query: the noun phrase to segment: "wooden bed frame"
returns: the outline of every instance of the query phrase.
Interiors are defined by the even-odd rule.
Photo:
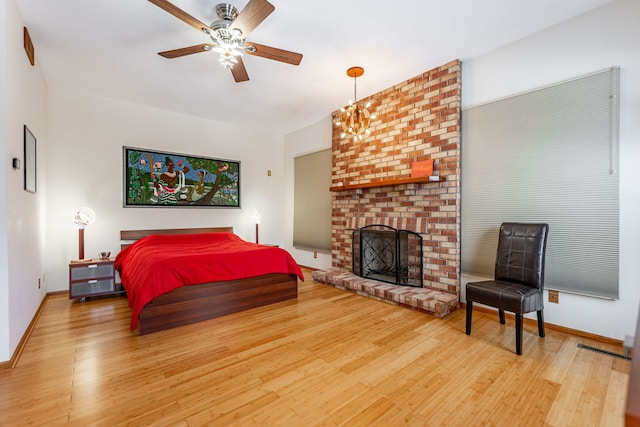
[[[193,323],[282,301],[297,298],[298,280],[297,275],[287,274],[268,274],[266,275],[232,281],[214,282],[180,287],[168,293],[155,298],[145,306],[139,315],[139,334],[142,335]],[[233,232],[233,227],[220,227],[216,228],[201,228],[154,230],[122,230],[120,234],[123,248],[134,241],[151,234],[191,234],[213,232]]]

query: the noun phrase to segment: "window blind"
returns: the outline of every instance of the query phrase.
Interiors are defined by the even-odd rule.
[[[331,148],[314,153],[294,158],[294,236],[293,246],[299,249],[315,250],[325,252],[331,252],[331,219],[332,199],[329,189],[331,185],[331,171],[332,165]]]
[[[461,184],[462,234],[461,249],[462,273],[493,278],[498,229],[502,222],[547,222],[550,228],[547,245],[545,288],[614,299],[618,299],[619,215],[618,133],[619,127],[619,67],[606,70],[482,105],[463,109],[462,116]]]

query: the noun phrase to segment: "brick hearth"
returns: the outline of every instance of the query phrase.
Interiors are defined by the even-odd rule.
[[[333,286],[339,289],[353,292],[357,294],[389,303],[400,305],[422,311],[441,318],[459,308],[459,296],[452,293],[436,291],[428,288],[420,288],[395,285],[378,281],[362,278],[348,271],[337,269],[317,270],[312,273],[313,279],[318,282]]]
[[[359,101],[363,103],[371,102],[370,111],[378,116],[371,124],[371,135],[359,141],[341,137],[338,127],[334,125],[332,140],[332,187],[333,191],[332,222],[332,269],[314,273],[314,280],[368,296],[420,309],[442,317],[459,306],[460,284],[459,268],[460,264],[460,122],[461,102],[460,61],[456,60]],[[408,288],[396,290],[394,285],[361,278],[352,274],[351,234],[353,229],[372,224],[383,224],[420,233],[423,238],[423,273],[424,289]],[[396,185],[375,185],[354,189],[347,186],[370,184],[385,180],[411,178],[411,163],[429,159],[435,160],[434,173],[444,178],[441,182],[407,183]],[[333,124],[339,120],[340,110],[333,112]]]

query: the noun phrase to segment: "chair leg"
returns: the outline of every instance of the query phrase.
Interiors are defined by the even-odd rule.
[[[522,347],[523,325],[523,314],[519,313],[515,313],[516,327],[516,351],[517,355],[521,355],[522,353]]]
[[[473,302],[469,300],[467,300],[466,305],[466,334],[470,336],[471,330],[472,318]]]
[[[541,337],[545,337],[544,319],[543,314],[543,310],[538,310],[537,313],[538,326],[539,336]]]
[[[500,309],[499,310],[499,319],[501,324],[505,324],[505,314],[504,310]]]

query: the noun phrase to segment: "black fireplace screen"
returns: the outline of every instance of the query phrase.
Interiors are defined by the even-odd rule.
[[[383,225],[371,225],[352,231],[352,261],[353,273],[361,277],[373,279],[404,286],[423,287],[423,259],[422,238],[419,234],[406,230],[399,230]]]

